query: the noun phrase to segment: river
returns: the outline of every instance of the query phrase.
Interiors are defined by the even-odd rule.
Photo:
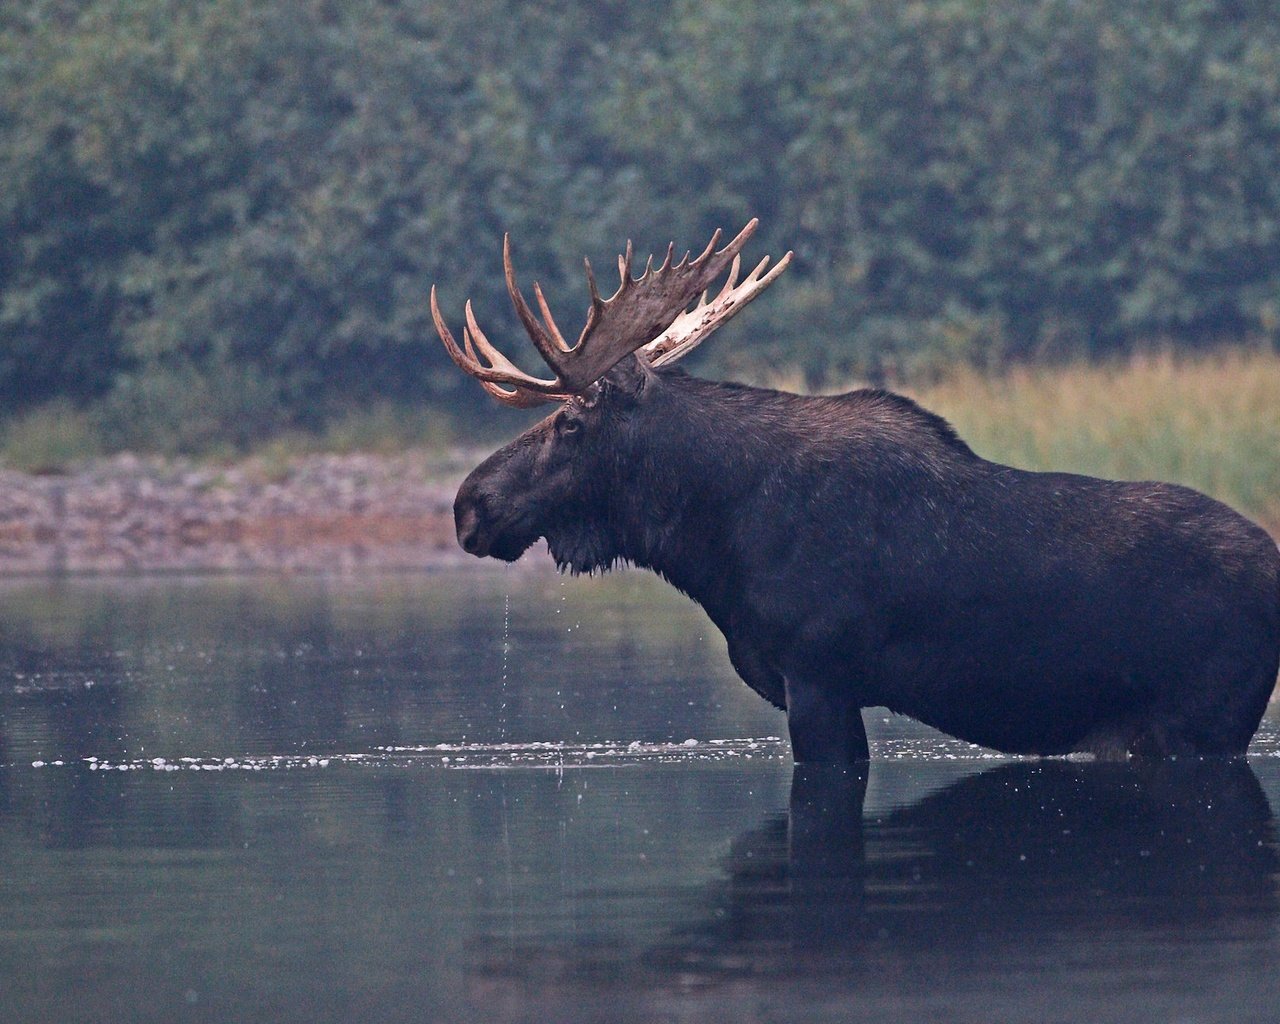
[[[782,718],[734,677],[721,639],[695,605],[641,572],[571,580],[538,569],[470,569],[400,575],[161,577],[10,582],[0,586],[0,1021],[25,1022],[324,1021],[730,1021],[1275,1021],[1280,1003],[1280,852],[1272,808],[1280,806],[1280,721],[1270,715],[1244,763],[1124,765],[1001,757],[876,710],[867,714],[874,758],[867,774],[792,770]]]

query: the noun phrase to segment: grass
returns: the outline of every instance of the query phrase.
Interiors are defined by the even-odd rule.
[[[55,401],[9,421],[0,430],[0,463],[6,467],[37,474],[60,472],[70,465],[88,460],[102,454],[102,446],[96,426],[85,413],[62,401]]]
[[[911,392],[921,403],[948,418],[971,446],[986,458],[1029,469],[1056,469],[1120,479],[1159,479],[1186,484],[1217,497],[1276,531],[1280,524],[1280,353],[1231,348],[1203,356],[1144,354],[1116,364],[1017,369],[998,377],[960,370],[940,383]]]
[[[184,438],[167,422],[184,410],[165,407],[157,417],[148,420],[145,409],[138,411],[127,435],[122,434],[100,407],[77,408],[64,401],[55,401],[15,416],[0,426],[0,466],[34,474],[64,473],[99,457],[127,450],[162,456],[182,455],[208,463],[224,463],[251,458],[282,468],[298,457],[319,453],[391,455],[415,449],[444,457],[454,444],[457,430],[452,415],[421,405],[376,404],[337,415],[324,426],[316,430],[280,429],[246,446],[208,425]]]

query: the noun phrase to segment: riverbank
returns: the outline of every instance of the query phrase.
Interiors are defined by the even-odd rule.
[[[431,568],[467,560],[455,542],[451,506],[458,483],[486,452],[374,446],[381,454],[261,453],[233,464],[127,455],[69,463],[63,472],[42,474],[0,468],[0,576],[75,573],[278,571],[308,572]],[[1280,535],[1280,354],[1252,349],[1228,349],[1192,358],[1155,353],[1112,364],[1020,369],[993,376],[958,370],[946,380],[913,393],[925,406],[945,415],[981,456],[1025,468],[1071,471],[1118,479],[1161,479],[1191,485],[1226,502]]]
[[[464,557],[454,540],[451,500],[464,470],[437,456],[408,453],[391,456],[353,455],[304,455],[279,464],[253,459],[230,467],[123,455],[95,461],[68,473],[41,476],[0,469],[0,576],[113,573],[266,571],[303,572],[427,569],[457,562]]]

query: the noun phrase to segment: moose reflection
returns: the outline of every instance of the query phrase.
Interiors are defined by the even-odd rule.
[[[1143,929],[1179,935],[1225,926],[1234,932],[1269,931],[1277,911],[1275,834],[1269,803],[1247,762],[1165,761],[1144,766],[1053,762],[1012,764],[964,778],[910,806],[863,821],[864,773],[796,768],[788,812],[737,838],[725,862],[725,880],[708,895],[704,920],[648,954],[649,965],[660,970],[696,971],[710,979],[742,972],[845,970],[852,957],[873,967],[893,955],[965,960],[984,952],[998,956],[1027,944],[1105,936],[1111,942]]]

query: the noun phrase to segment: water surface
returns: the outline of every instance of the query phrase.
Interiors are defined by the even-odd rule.
[[[1280,854],[1272,810],[1280,796],[1280,741],[1269,719],[1246,764],[1128,766],[1002,758],[879,712],[868,715],[875,759],[867,776],[791,771],[782,718],[733,677],[720,639],[696,607],[642,573],[579,581],[518,569],[343,580],[181,579],[6,584],[0,602],[0,1021],[81,1021],[1273,1021],[1280,1006]]]

